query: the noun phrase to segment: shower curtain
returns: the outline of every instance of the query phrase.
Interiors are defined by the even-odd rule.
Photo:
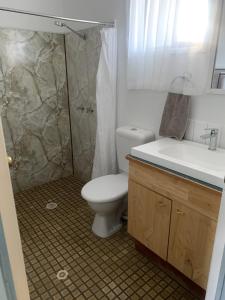
[[[98,70],[97,75],[96,100],[97,114],[97,126],[96,141],[94,161],[93,165],[92,178],[94,178],[110,174],[116,173],[117,169],[116,152],[116,140],[115,136],[116,124],[116,89],[117,67],[117,34],[115,28],[103,28],[101,32],[102,45]]]

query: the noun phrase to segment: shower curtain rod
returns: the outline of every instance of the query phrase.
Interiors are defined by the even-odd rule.
[[[68,21],[74,22],[85,23],[93,24],[98,25],[103,25],[114,26],[114,22],[106,22],[94,21],[78,19],[71,18],[58,16],[45,14],[30,12],[32,11],[26,11],[17,9],[13,9],[5,7],[0,7],[0,11],[10,12],[15,13],[28,15],[41,17],[53,19]]]

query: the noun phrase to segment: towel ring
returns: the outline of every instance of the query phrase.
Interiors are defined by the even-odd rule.
[[[185,82],[189,82],[187,83],[191,84],[192,89],[194,87],[192,81],[191,82],[192,75],[189,73],[184,73],[183,75],[179,75],[175,77],[172,81],[170,85],[170,88],[173,88],[173,86],[178,79],[180,79],[183,81],[183,85]]]

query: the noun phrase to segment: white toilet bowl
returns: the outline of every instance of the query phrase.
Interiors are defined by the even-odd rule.
[[[120,173],[116,175],[108,175],[97,178],[87,183],[83,188],[81,192],[82,197],[87,201],[89,205],[96,213],[92,228],[93,232],[97,235],[104,238],[109,236],[120,229],[122,225],[121,220],[122,213],[127,209],[128,179],[128,161],[126,157],[130,152],[131,148],[154,140],[154,135],[151,131],[132,127],[134,126],[125,126],[116,129],[116,142],[118,165]]]
[[[120,229],[122,225],[121,221],[121,217],[124,209],[124,201],[126,198],[128,190],[128,177],[126,173],[122,173],[120,174],[103,176],[90,181],[83,188],[81,192],[82,197],[87,201],[89,205],[96,213],[92,227],[92,231],[98,236],[104,238],[108,237]]]

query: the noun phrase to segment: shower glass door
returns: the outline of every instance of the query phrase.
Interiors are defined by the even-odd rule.
[[[90,180],[92,172],[95,148],[96,132],[97,123],[96,114],[96,79],[100,55],[101,45],[101,38],[100,31],[102,27],[93,27],[81,31],[86,35],[86,40],[81,39],[72,33],[66,34],[65,39],[68,80],[69,100],[72,138],[73,156],[74,169],[75,173],[82,181],[86,182]]]

